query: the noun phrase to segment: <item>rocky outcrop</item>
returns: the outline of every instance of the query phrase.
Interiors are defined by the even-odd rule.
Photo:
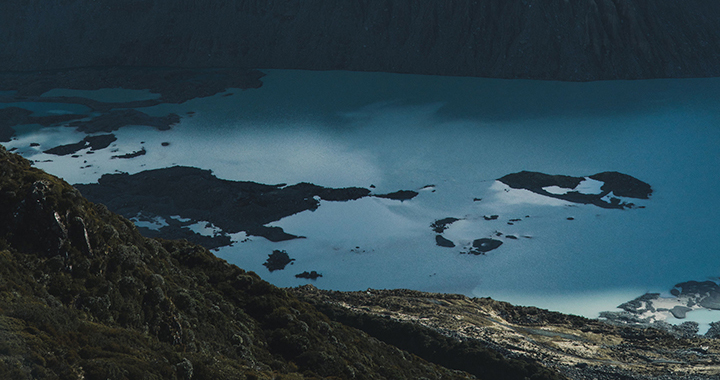
[[[104,134],[106,135],[88,136],[79,142],[75,143],[58,146],[44,151],[44,153],[62,156],[76,153],[81,150],[88,148],[93,151],[107,148],[107,147],[118,139],[114,134]]]
[[[642,326],[646,327],[650,326],[668,331],[674,334],[688,334],[693,335],[698,332],[698,323],[693,321],[687,321],[678,326],[671,325],[665,321],[669,318],[684,319],[695,310],[720,310],[720,285],[713,281],[689,281],[677,284],[670,291],[671,297],[661,297],[659,293],[647,293],[632,300],[617,306],[624,311],[617,312],[611,311],[602,312],[601,317],[610,322],[625,325]],[[718,333],[716,326],[712,332],[708,332],[706,336],[713,336]]]
[[[720,2],[705,0],[568,0],[451,0],[418,2],[409,0],[349,1],[311,0],[307,1],[221,0],[209,4],[174,0],[71,0],[55,3],[39,0],[7,0],[0,3],[0,70],[41,70],[99,66],[172,67],[231,67],[379,71],[404,73],[584,81],[590,80],[717,76],[720,72],[717,59],[720,54]]]
[[[522,171],[504,176],[497,180],[514,189],[524,189],[543,196],[559,199],[575,203],[592,204],[602,208],[621,209],[635,208],[635,204],[627,201],[622,198],[649,199],[653,191],[650,185],[629,175],[617,172],[604,172],[584,177],[575,177],[563,175],[550,175],[538,172]],[[583,184],[589,182],[588,188],[582,188]]]
[[[295,260],[290,258],[286,251],[282,250],[273,250],[266,261],[263,265],[271,272],[278,270],[283,270],[288,264],[292,264]]]
[[[353,187],[336,189],[323,187],[308,183],[271,185],[261,184],[255,182],[222,180],[212,175],[211,171],[188,167],[173,167],[141,172],[133,175],[123,174],[107,174],[102,176],[97,184],[80,184],[75,186],[91,201],[105,204],[109,209],[128,218],[144,218],[149,220],[160,216],[167,224],[158,230],[140,228],[147,237],[184,238],[210,248],[231,244],[227,234],[245,231],[248,235],[259,236],[275,242],[293,239],[299,237],[267,224],[300,212],[318,209],[321,200],[330,201],[346,201],[359,199],[371,195],[369,189]],[[221,230],[220,234],[210,237],[190,232],[186,227],[199,222],[210,222]],[[412,198],[416,192],[400,191],[393,194],[401,194],[400,200]]]

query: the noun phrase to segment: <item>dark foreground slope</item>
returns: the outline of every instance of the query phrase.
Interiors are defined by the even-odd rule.
[[[129,221],[111,213],[103,206],[89,203],[71,186],[30,166],[29,162],[0,148],[0,379],[294,379],[326,377],[368,379],[464,379],[472,376],[435,365],[367,336],[359,331],[331,321],[308,304],[265,282],[252,272],[246,272],[215,257],[203,248],[180,241],[160,241],[143,238]]]
[[[405,0],[342,1],[328,0],[217,0],[209,2],[182,0],[67,0],[50,2],[46,0],[5,0],[0,3],[0,70],[42,70],[92,66],[217,67],[272,68],[327,70],[331,69],[512,78],[528,78],[582,81],[587,80],[718,76],[720,51],[720,2],[713,0],[448,0],[423,1]]]

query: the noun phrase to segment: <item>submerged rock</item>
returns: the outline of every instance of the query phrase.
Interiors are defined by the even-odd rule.
[[[679,319],[683,319],[686,317],[687,313],[688,312],[692,310],[693,309],[688,307],[682,306],[674,306],[670,311],[675,318]]]
[[[437,236],[436,234],[436,242],[437,246],[449,248],[451,248],[455,247],[455,244],[451,241],[438,234]]]
[[[487,238],[480,238],[482,239],[477,239],[473,241],[472,246],[468,253],[477,255],[484,254],[497,248],[501,246],[503,242],[499,240]]]

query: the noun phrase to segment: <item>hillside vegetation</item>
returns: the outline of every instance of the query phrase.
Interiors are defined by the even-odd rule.
[[[292,379],[315,378],[396,379],[458,379],[473,378],[469,374],[440,367],[370,337],[359,331],[331,321],[313,307],[258,277],[215,257],[204,248],[181,241],[163,241],[143,238],[131,222],[110,212],[103,206],[90,203],[68,184],[32,167],[28,161],[0,147],[0,379]]]

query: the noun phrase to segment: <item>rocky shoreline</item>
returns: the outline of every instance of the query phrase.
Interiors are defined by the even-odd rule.
[[[102,176],[97,184],[81,184],[75,185],[85,197],[94,202],[105,204],[112,211],[129,218],[139,218],[146,221],[162,218],[164,225],[156,230],[144,226],[139,228],[146,236],[170,239],[184,238],[210,248],[232,244],[228,235],[244,231],[247,235],[260,236],[274,242],[293,239],[302,237],[284,231],[279,227],[266,226],[270,223],[300,212],[318,209],[321,201],[347,201],[372,196],[402,201],[411,199],[418,193],[413,191],[400,191],[389,194],[372,194],[370,189],[356,187],[337,189],[323,187],[307,183],[268,185],[251,182],[222,180],[212,175],[211,171],[190,167],[173,167],[146,171],[135,174],[107,174]],[[217,233],[207,236],[190,231],[187,227],[201,222],[213,224],[221,230]]]
[[[481,355],[482,348],[491,349],[510,359],[535,361],[573,380],[620,380],[711,380],[720,375],[720,340],[694,336],[679,336],[657,328],[621,325],[529,307],[516,306],[486,298],[471,298],[459,295],[420,292],[409,290],[384,290],[370,289],[358,292],[343,292],[320,290],[310,285],[302,287],[291,289],[294,294],[313,304],[333,319],[361,329],[381,340],[390,340],[389,332],[404,329],[415,329],[415,335],[436,334],[452,339],[453,355],[470,355],[462,362],[473,363],[473,355]],[[423,347],[405,338],[393,342],[418,355],[435,355],[437,360],[447,360],[439,352],[425,353]]]
[[[165,103],[182,103],[195,98],[211,96],[225,91],[229,88],[258,88],[263,84],[260,80],[264,74],[255,70],[233,69],[134,68],[109,67],[32,72],[0,72],[0,92],[8,93],[0,96],[0,103],[16,104],[29,103],[52,103],[82,105],[90,110],[86,113],[73,113],[57,115],[34,116],[32,111],[16,105],[0,109],[0,142],[9,142],[15,135],[14,127],[21,125],[38,124],[45,127],[64,126],[89,134],[112,132],[129,125],[141,125],[166,130],[180,122],[181,116],[171,113],[164,116],[151,116],[134,108],[150,107]],[[77,96],[43,96],[46,92],[55,89],[88,90],[117,89],[146,90],[158,95],[158,99],[119,102],[104,102]]]
[[[602,319],[615,324],[642,327],[650,327],[667,331],[677,336],[690,337],[697,335],[699,330],[699,324],[694,321],[687,321],[675,326],[666,321],[670,318],[681,320],[686,319],[693,311],[702,310],[720,310],[720,285],[714,281],[687,281],[676,285],[670,291],[671,297],[664,297],[657,293],[648,293],[617,306],[623,311],[613,312],[603,312],[599,315]],[[710,338],[720,338],[720,320],[709,323],[710,328],[703,336]]]

